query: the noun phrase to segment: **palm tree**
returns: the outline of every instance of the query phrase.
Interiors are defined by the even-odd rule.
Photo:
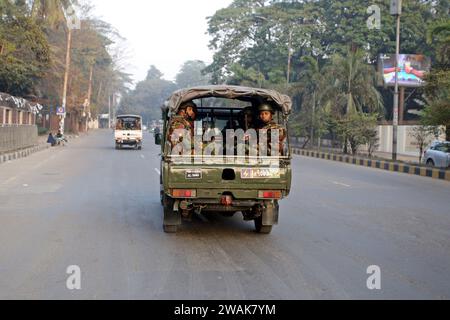
[[[367,112],[372,113],[374,112],[383,113],[384,107],[383,101],[381,95],[376,87],[376,73],[373,67],[367,64],[364,58],[364,51],[358,50],[355,52],[349,52],[346,57],[335,55],[332,59],[331,64],[327,70],[329,76],[335,81],[331,86],[327,88],[328,98],[329,103],[333,100],[334,111],[340,115],[345,115],[354,112]]]
[[[33,0],[31,11],[32,17],[45,21],[51,28],[56,27],[63,23],[67,23],[66,11],[72,5],[77,3],[77,0]],[[62,100],[62,106],[66,109],[67,91],[70,68],[70,56],[72,37],[72,29],[67,25],[67,38],[66,59],[64,81]],[[62,118],[60,128],[63,133],[64,131],[64,118]]]
[[[311,111],[311,119],[310,134],[311,144],[314,144],[314,138],[316,129],[318,129],[316,123],[316,114],[322,110],[319,110],[321,97],[321,89],[323,85],[324,79],[318,60],[310,56],[305,56],[300,59],[304,64],[304,66],[300,72],[300,91],[302,95],[302,106],[309,108]],[[320,142],[320,133],[319,135],[319,144]]]
[[[360,50],[348,52],[346,57],[339,55],[332,56],[331,64],[326,68],[324,73],[327,74],[327,78],[328,84],[322,89],[323,99],[325,107],[329,109],[336,119],[344,119],[355,113],[367,113],[380,115],[384,113],[384,105],[381,94],[376,87],[376,73],[373,67],[369,65],[364,59],[365,53]],[[347,137],[344,137],[345,143],[345,153],[347,153]]]
[[[66,22],[66,18],[65,13],[66,9],[72,5],[78,2],[75,0],[34,0],[32,4],[31,11],[32,17],[45,21],[51,27],[57,26],[62,23]]]

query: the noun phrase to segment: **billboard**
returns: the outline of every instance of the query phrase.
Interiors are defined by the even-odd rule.
[[[423,55],[418,55],[403,54],[399,55],[398,76],[399,87],[421,87],[425,85],[424,76],[431,70],[431,60]],[[395,86],[395,54],[384,54],[380,56],[379,62],[385,85],[388,86]]]

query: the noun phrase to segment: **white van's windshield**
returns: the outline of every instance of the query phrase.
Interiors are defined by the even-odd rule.
[[[121,117],[117,119],[116,126],[116,130],[133,131],[138,131],[142,130],[142,128],[141,119],[136,117]]]

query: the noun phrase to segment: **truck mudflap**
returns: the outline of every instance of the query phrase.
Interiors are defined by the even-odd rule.
[[[180,226],[182,223],[181,215],[177,207],[177,202],[176,202],[171,198],[165,195],[164,196],[163,200],[164,208],[164,225],[167,226]]]
[[[274,201],[272,202],[266,202],[262,214],[262,225],[265,226],[269,226],[278,225],[279,221],[279,206],[278,202]]]

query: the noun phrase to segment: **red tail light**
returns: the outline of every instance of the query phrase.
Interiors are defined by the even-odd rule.
[[[221,200],[221,204],[227,206],[231,206],[233,203],[233,197],[231,196],[225,195],[223,196],[222,196]]]
[[[196,190],[182,189],[176,189],[172,190],[172,197],[175,198],[192,198],[196,197]]]
[[[281,199],[282,197],[282,192],[280,191],[259,191],[258,198],[263,199]]]

